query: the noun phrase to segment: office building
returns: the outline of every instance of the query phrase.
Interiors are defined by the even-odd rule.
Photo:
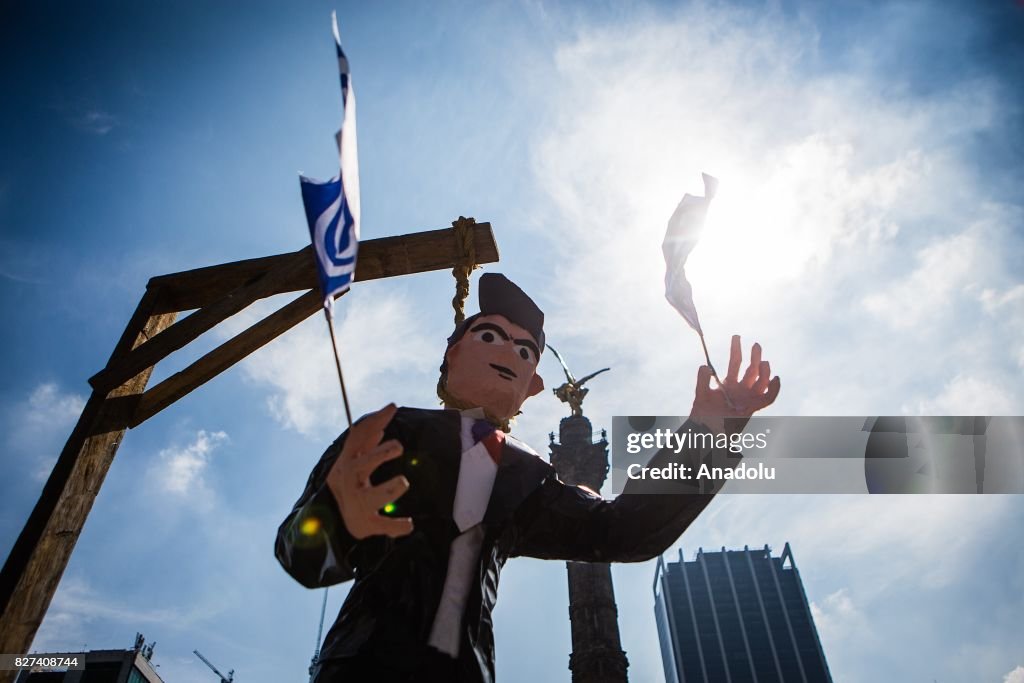
[[[141,634],[137,634],[134,648],[126,650],[94,650],[86,652],[31,653],[32,657],[47,663],[60,662],[63,666],[21,671],[15,679],[15,683],[163,683],[151,661],[154,643],[148,645]],[[73,666],[67,666],[67,662],[74,662]]]
[[[831,683],[831,677],[791,549],[787,542],[780,557],[773,557],[768,546],[758,550],[707,552],[699,549],[693,561],[685,562],[681,551],[677,562],[658,561],[654,585],[655,611],[667,683]]]

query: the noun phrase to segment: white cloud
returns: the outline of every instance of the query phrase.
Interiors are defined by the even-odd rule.
[[[83,110],[76,113],[71,119],[72,124],[79,130],[100,136],[105,136],[119,124],[118,118],[108,112],[98,109],[93,108]]]
[[[980,293],[979,299],[985,311],[991,317],[991,322],[1000,327],[1004,327],[1011,332],[1008,351],[1015,358],[1018,368],[1024,369],[1024,284],[1011,285],[1003,289],[986,288]]]
[[[803,559],[808,553],[814,557],[810,564],[820,571],[841,571],[856,564],[858,577],[855,587],[864,602],[918,587],[939,588],[955,584],[972,561],[973,555],[988,541],[1014,504],[1011,496],[940,495],[864,496],[797,496],[790,502],[773,495],[759,506],[764,519],[753,523],[749,519],[751,511],[746,501],[730,500],[730,509],[723,510],[714,523],[724,537],[735,536],[735,529],[745,526],[750,537],[777,538],[781,535],[792,543]],[[883,557],[887,560],[881,564],[864,563],[862,558]],[[971,533],[950,533],[950,529],[970,529]],[[934,562],[935,557],[943,557],[943,562]]]
[[[56,383],[44,383],[37,386],[28,397],[27,402],[29,410],[25,414],[25,419],[32,425],[36,427],[63,427],[74,423],[80,415],[85,405],[85,399],[77,394],[61,392]]]
[[[376,293],[373,297],[346,297],[336,307],[336,327],[341,361],[354,417],[393,400],[400,402],[393,390],[396,385],[408,392],[407,386],[431,387],[431,374],[440,363],[443,340],[433,345],[422,327],[419,314],[407,300],[394,295]],[[345,422],[340,390],[326,325],[321,315],[316,315],[272,342],[244,362],[242,366],[245,376],[256,385],[269,387],[268,408],[275,419],[284,426],[312,437],[338,432]],[[424,405],[430,395],[421,391],[424,397],[410,403]]]
[[[56,383],[46,381],[36,386],[29,394],[12,412],[10,439],[11,445],[18,450],[28,454],[31,464],[33,480],[45,481],[53,467],[66,438],[85,406],[85,398],[79,395],[62,391]]]
[[[915,410],[904,411],[926,415],[1013,415],[1018,413],[1019,401],[1011,390],[1002,384],[984,378],[956,375],[944,386],[934,398],[924,399],[918,403]]]
[[[0,266],[0,277],[16,282],[30,284],[44,284],[43,280],[28,276],[23,275],[17,272],[12,271],[3,266]]]
[[[869,621],[859,607],[854,603],[849,589],[844,587],[824,597],[820,603],[812,601],[810,606],[814,621],[822,639],[826,641],[839,642],[846,638],[854,637],[860,639],[870,638],[872,634]]]
[[[1024,683],[1024,666],[1018,666],[1003,677],[1003,683]]]
[[[981,293],[980,298],[986,311],[993,314],[997,314],[1012,306],[1014,307],[1024,305],[1024,284],[1020,284],[1004,292],[998,292],[991,289],[986,289]]]
[[[988,81],[963,81],[937,96],[917,99],[895,84],[884,92],[870,76],[850,71],[810,72],[819,50],[815,30],[769,12],[697,6],[659,22],[581,30],[557,51],[552,104],[555,123],[531,151],[535,173],[552,206],[549,224],[538,227],[560,259],[553,277],[559,284],[548,318],[595,360],[632,379],[616,388],[616,411],[671,413],[688,407],[693,371],[702,358],[698,341],[663,300],[664,266],[659,248],[667,219],[684,192],[700,193],[700,171],[719,176],[722,185],[688,269],[714,362],[723,366],[730,333],[761,340],[784,386],[776,412],[794,414],[879,414],[934,401],[956,375],[991,386],[989,406],[1019,413],[1024,405],[1009,376],[1024,363],[1024,316],[1010,312],[1022,280],[1008,255],[1020,249],[1019,207],[996,203],[959,144],[990,125],[1000,105],[997,89]]]
[[[864,300],[865,307],[872,313],[896,328],[907,328],[922,324],[928,320],[949,310],[949,303],[958,293],[972,286],[972,278],[977,276],[982,262],[979,256],[979,246],[976,239],[962,233],[926,246],[919,251],[916,257],[918,267],[908,275],[890,284],[885,290],[868,294]]]
[[[110,643],[88,643],[98,622],[108,621],[141,629],[148,627],[184,629],[195,623],[212,617],[222,610],[215,601],[197,602],[188,610],[178,606],[166,607],[127,604],[117,597],[98,590],[88,580],[75,576],[68,576],[61,581],[32,645],[33,652],[75,651],[88,644],[92,650],[117,647]],[[132,643],[126,640],[122,645],[127,649]],[[126,632],[126,638],[132,634]]]
[[[214,450],[229,438],[224,431],[210,432],[199,430],[192,442],[183,447],[171,447],[160,451],[158,464],[151,469],[150,476],[164,492],[183,497],[191,497],[201,500],[207,500],[209,492],[204,476]]]

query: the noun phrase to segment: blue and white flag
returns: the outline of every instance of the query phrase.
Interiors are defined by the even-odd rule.
[[[324,307],[332,314],[334,296],[348,289],[354,277],[359,237],[360,212],[355,98],[348,61],[341,45],[336,16],[332,12],[332,22],[339,70],[343,104],[342,126],[336,137],[339,151],[339,175],[324,182],[300,175],[302,197],[316,259],[319,279],[324,298]]]
[[[666,298],[698,334],[703,335],[698,316],[693,300],[691,285],[686,278],[685,265],[689,255],[696,245],[703,227],[709,205],[717,190],[718,180],[710,175],[701,173],[706,191],[701,198],[686,193],[669,220],[663,246],[663,251],[666,262],[665,291]]]

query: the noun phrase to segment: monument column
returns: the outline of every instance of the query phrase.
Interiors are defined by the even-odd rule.
[[[574,683],[622,683],[628,680],[627,673],[628,661],[621,645],[610,565],[605,563],[567,562],[572,646],[569,665]],[[594,442],[592,426],[577,403],[572,415],[561,420],[559,430],[559,443],[555,441],[555,435],[551,433],[551,462],[562,481],[571,485],[582,485],[596,492],[600,491],[608,472],[608,443],[603,429],[600,441]]]

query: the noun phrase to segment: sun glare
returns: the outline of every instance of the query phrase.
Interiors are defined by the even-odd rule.
[[[690,281],[703,293],[714,291],[717,298],[737,298],[753,288],[796,278],[803,270],[812,253],[813,244],[800,239],[796,187],[787,187],[788,183],[775,182],[766,188],[740,177],[724,177],[719,191],[711,205],[701,238],[688,263],[687,270]]]

